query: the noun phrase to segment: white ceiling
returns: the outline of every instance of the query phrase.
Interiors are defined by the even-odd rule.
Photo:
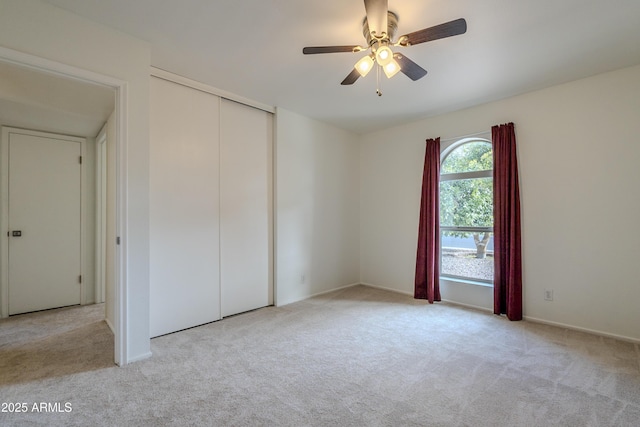
[[[373,73],[350,86],[339,85],[362,54],[343,53],[303,56],[303,46],[365,44],[360,27],[365,13],[363,0],[189,0],[173,1],[139,0],[42,0],[150,42],[152,52],[152,65],[263,103],[284,108],[361,133],[451,111],[640,63],[640,0],[389,0],[389,9],[399,15],[399,35],[463,17],[468,21],[467,34],[405,48],[403,52],[430,73],[415,83],[400,74],[390,80],[382,79],[382,98],[375,95],[376,83]]]

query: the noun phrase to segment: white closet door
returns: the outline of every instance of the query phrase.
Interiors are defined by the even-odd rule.
[[[270,180],[271,149],[273,128],[273,116],[269,113],[223,99],[221,107],[221,285],[222,317],[269,305],[270,275],[270,199],[271,195]]]
[[[150,128],[150,329],[152,337],[199,325],[220,319],[219,220],[219,97],[157,78],[151,77]]]

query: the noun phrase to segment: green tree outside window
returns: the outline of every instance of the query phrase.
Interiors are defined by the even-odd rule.
[[[457,227],[493,227],[493,185],[492,178],[474,172],[493,171],[493,160],[491,143],[484,141],[472,141],[461,145],[448,154],[441,164],[440,207],[440,226]],[[448,230],[443,232],[444,235],[462,238],[468,238],[472,233],[476,247],[476,258],[486,258],[486,249],[491,237],[492,232],[476,232],[457,230]]]

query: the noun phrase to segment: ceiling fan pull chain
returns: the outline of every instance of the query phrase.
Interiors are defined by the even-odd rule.
[[[379,67],[378,65],[376,75],[377,73],[376,79],[377,81],[376,92],[378,96],[382,96],[382,92],[380,88],[380,65]]]

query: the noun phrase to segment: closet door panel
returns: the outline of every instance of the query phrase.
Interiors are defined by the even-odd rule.
[[[272,114],[230,101],[223,99],[221,105],[221,190],[221,304],[223,317],[269,305],[269,291],[271,282],[270,253],[270,209],[271,185],[270,172],[273,125]]]
[[[220,99],[216,96],[157,78],[151,77],[150,130],[150,328],[152,337],[199,325],[220,319],[219,198],[219,128]]]

